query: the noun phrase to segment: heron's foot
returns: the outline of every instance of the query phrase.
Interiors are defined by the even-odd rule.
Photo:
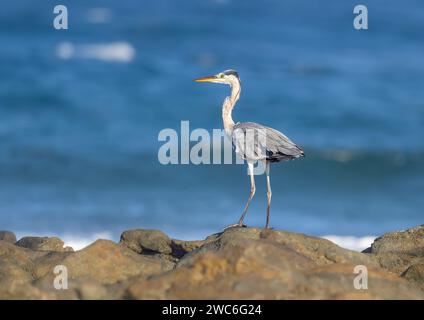
[[[227,230],[227,229],[239,227],[244,228],[248,227],[245,224],[241,223],[235,223],[237,224],[232,224],[225,227],[224,227],[223,231]]]

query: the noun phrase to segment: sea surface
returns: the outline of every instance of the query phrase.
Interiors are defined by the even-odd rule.
[[[255,121],[281,130],[305,150],[305,159],[272,165],[271,172],[273,190],[271,225],[275,228],[327,237],[343,246],[359,250],[367,247],[374,237],[388,231],[403,229],[423,223],[424,189],[424,2],[420,0],[402,2],[382,0],[360,1],[368,7],[369,30],[353,29],[353,9],[357,1],[334,1],[172,0],[138,1],[86,0],[59,1],[68,8],[68,30],[56,30],[53,26],[55,1],[14,0],[2,3],[0,17],[0,229],[13,230],[19,235],[57,235],[78,249],[99,237],[117,240],[123,230],[135,228],[161,229],[173,237],[188,239],[202,238],[238,220],[249,193],[249,179],[243,165],[163,165],[158,162],[159,132],[166,127],[179,131],[181,120],[190,120],[190,129],[203,128],[209,131],[222,126],[220,106],[229,89],[221,85],[193,83],[191,79],[231,68],[238,70],[242,83],[241,98],[232,114],[236,121]],[[245,222],[250,226],[264,226],[266,213],[266,185],[264,176],[257,176],[257,191]]]

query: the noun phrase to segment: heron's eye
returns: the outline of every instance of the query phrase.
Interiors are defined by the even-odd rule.
[[[219,76],[219,78],[224,78],[224,74],[222,73],[220,73]]]

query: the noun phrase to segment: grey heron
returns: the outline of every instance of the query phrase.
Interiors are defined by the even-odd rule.
[[[235,148],[235,152],[243,159],[247,161],[251,187],[249,197],[238,223],[230,226],[244,226],[243,221],[255,192],[254,165],[255,161],[261,161],[265,162],[265,170],[267,182],[267,215],[265,228],[269,228],[271,198],[272,194],[270,180],[270,163],[295,159],[304,156],[304,151],[294,143],[286,136],[275,129],[252,122],[247,122],[235,123],[232,118],[232,111],[240,96],[241,87],[238,73],[234,70],[227,70],[214,75],[195,79],[196,82],[208,82],[226,84],[230,86],[231,90],[230,96],[226,97],[222,106],[222,116],[223,124],[226,134],[230,137]]]

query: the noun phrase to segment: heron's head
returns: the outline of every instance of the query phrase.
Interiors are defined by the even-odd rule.
[[[227,84],[231,86],[236,83],[240,83],[240,79],[237,72],[234,70],[226,70],[215,75],[199,78],[194,80],[194,81],[199,82],[205,82],[220,83]]]

